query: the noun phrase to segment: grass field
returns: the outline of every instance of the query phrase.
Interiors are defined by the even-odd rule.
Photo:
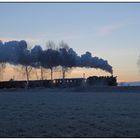
[[[0,137],[140,137],[140,96],[139,92],[135,93],[131,92],[76,92],[62,90],[58,90],[36,89],[31,90],[1,90],[0,93]]]

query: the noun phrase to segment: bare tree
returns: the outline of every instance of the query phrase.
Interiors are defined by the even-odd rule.
[[[19,66],[15,68],[14,69],[21,74],[23,78],[26,78],[27,84],[28,84],[31,77],[31,73],[33,69],[33,67],[31,66],[26,65],[22,65],[20,66]]]
[[[58,67],[59,61],[58,59],[57,59],[59,55],[58,50],[57,52],[57,48],[54,42],[53,41],[49,41],[46,46],[47,50],[44,51],[44,58],[46,58],[45,64],[46,62],[46,68],[49,68],[51,72],[51,81],[53,81],[53,72],[55,68],[56,70],[57,65]]]
[[[21,69],[23,73],[24,76],[26,76],[27,83],[28,85],[29,81],[31,75],[30,75],[32,70],[32,66],[25,65],[21,67]]]
[[[27,87],[29,82],[29,81],[32,68],[33,68],[32,65],[31,51],[28,49],[27,44],[25,44],[23,50],[19,53],[21,53],[19,56],[19,60],[21,67],[21,72],[24,73],[22,74],[26,76],[27,83]]]
[[[49,40],[46,44],[46,48],[49,49],[51,49],[56,50],[57,48],[55,43],[51,40]]]
[[[6,66],[6,60],[4,56],[6,55],[4,54],[8,51],[5,52],[4,50],[3,43],[0,39],[0,80],[4,79],[3,78],[3,76]]]
[[[3,76],[6,66],[6,64],[4,63],[0,63],[0,80],[4,79],[3,78]]]
[[[42,71],[43,77],[44,80],[48,78],[49,70],[45,68],[42,67]]]
[[[69,53],[71,50],[68,45],[69,44],[67,44],[63,41],[61,41],[59,45],[59,51],[60,55],[61,65],[62,69],[61,67],[62,73],[63,83],[67,73],[70,72],[71,69],[74,64],[73,65],[73,60],[70,58],[72,58],[70,53]]]
[[[43,61],[42,54],[43,56],[43,51],[41,47],[42,46],[37,45],[32,49],[31,49],[32,63],[32,64],[35,68],[39,68],[40,70],[41,81],[42,79],[43,81],[43,69],[42,65]]]
[[[32,69],[30,73],[29,74],[30,79],[32,75],[33,77],[33,74],[38,81],[40,78],[39,74],[38,73],[38,69],[33,67],[32,68]]]
[[[31,79],[31,72],[34,73],[33,68],[34,67],[29,66],[25,66],[19,65],[15,67],[13,67],[15,71],[16,70],[22,77],[22,78],[26,78],[27,82],[28,84],[29,82],[30,77]],[[34,68],[34,70],[35,70],[35,69]]]
[[[37,81],[39,78],[37,70],[35,68],[35,73]]]
[[[62,67],[62,79],[64,80],[69,72],[70,72],[71,69],[67,67]]]

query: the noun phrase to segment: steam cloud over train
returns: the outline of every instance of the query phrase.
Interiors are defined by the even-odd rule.
[[[90,52],[85,52],[87,53],[80,55],[82,56],[78,56],[76,52],[65,43],[63,41],[59,44],[59,48],[55,49],[52,47],[56,45],[51,42],[50,42],[47,44],[51,47],[44,50],[43,50],[41,46],[38,45],[34,46],[31,50],[28,49],[26,41],[22,40],[23,41],[11,41],[3,43],[4,42],[0,41],[0,63],[9,63],[15,65],[29,65],[33,67],[39,67],[41,66],[45,68],[49,68],[53,66],[55,67],[56,66],[73,67],[85,67],[98,68],[108,72],[110,73],[114,72],[112,70],[112,66],[108,64],[107,60],[104,60],[95,56],[93,58]]]
[[[108,63],[108,61],[103,59],[96,56],[92,56],[92,54],[91,53],[87,51],[87,52],[79,56],[76,52],[65,43],[62,41],[57,45],[56,45],[51,41],[48,42],[47,47],[46,49],[42,49],[42,47],[36,44],[33,48],[29,49],[26,41],[22,40],[20,41],[11,41],[3,43],[4,42],[0,41],[0,68],[4,65],[9,64],[17,66],[22,66],[22,68],[24,68],[26,75],[27,79],[27,83],[29,84],[33,82],[36,83],[40,81],[29,81],[29,76],[31,72],[32,68],[36,68],[42,70],[40,71],[41,75],[41,81],[44,83],[48,83],[49,86],[49,81],[50,80],[44,80],[43,78],[42,69],[50,69],[51,71],[51,79],[50,81],[53,81],[53,69],[57,67],[61,67],[62,68],[63,78],[63,83],[65,78],[65,74],[69,69],[78,67],[82,67],[100,69],[104,71],[108,72],[111,74],[113,74],[112,66]],[[55,85],[59,85],[57,84],[58,80],[55,80]],[[64,82],[66,83],[70,80],[68,79]],[[4,84],[4,82],[1,82],[0,84]],[[25,81],[21,81],[22,84]],[[12,82],[17,82],[15,81],[9,81]],[[76,79],[74,80],[79,80],[77,79]]]

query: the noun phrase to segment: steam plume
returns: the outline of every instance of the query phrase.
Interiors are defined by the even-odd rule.
[[[95,57],[97,56],[92,56],[90,52],[85,52],[87,53],[80,55],[82,56],[78,56],[76,52],[65,43],[63,42],[60,43],[59,48],[48,48],[44,50],[43,50],[41,46],[37,45],[35,46],[30,50],[28,49],[26,41],[22,40],[20,41],[11,41],[3,43],[4,42],[0,41],[0,63],[7,63],[15,65],[31,66],[36,68],[41,67],[46,68],[50,68],[60,66],[68,68],[77,67],[81,67],[94,68],[103,70],[112,74],[113,73],[112,66],[108,64],[108,61],[101,58]]]

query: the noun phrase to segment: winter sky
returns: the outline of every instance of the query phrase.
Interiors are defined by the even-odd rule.
[[[118,81],[140,81],[140,75],[139,70],[137,65],[138,57],[140,53],[140,3],[0,3],[0,38],[2,41],[17,40],[26,40],[31,45],[39,44],[45,47],[45,45],[48,40],[52,40],[56,42],[63,40],[69,44],[69,46],[73,48],[79,54],[89,51],[93,53],[92,54],[107,60],[113,66],[114,74],[118,76]],[[92,71],[84,69],[82,72],[79,70],[72,72],[76,75],[82,75],[83,71],[88,75],[108,75],[108,74],[99,70],[94,70]]]

